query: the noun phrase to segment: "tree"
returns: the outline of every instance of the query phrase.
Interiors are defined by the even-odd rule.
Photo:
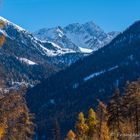
[[[98,136],[100,140],[110,140],[110,133],[109,128],[107,123],[108,121],[108,114],[106,106],[104,103],[98,100],[99,104],[98,103],[97,111],[96,111],[98,123],[97,124]]]
[[[126,88],[125,89],[125,94],[122,96],[120,96],[120,92],[118,88],[115,90],[114,94],[109,103],[107,106],[102,102],[98,100],[99,103],[95,114],[94,110],[91,108],[89,111],[88,117],[86,120],[83,113],[81,112],[78,117],[78,121],[76,123],[76,137],[70,133],[69,136],[70,137],[74,136],[73,137],[77,140],[128,140],[138,140],[140,139],[139,134],[140,136],[140,80],[139,80],[127,84]],[[134,134],[136,134],[136,138],[135,136]],[[83,136],[88,135],[85,137]]]
[[[75,126],[76,130],[76,137],[78,140],[81,139],[83,140],[83,138],[84,140],[87,134],[88,128],[88,127],[85,121],[85,118],[83,112],[82,112],[80,113],[79,114],[78,119]]]
[[[4,35],[1,35],[0,38],[0,47],[2,47],[6,39]]]
[[[131,129],[133,132],[134,133],[139,134],[140,132],[140,80],[139,80],[137,81],[136,81],[129,83],[126,87],[124,99],[124,104],[126,105],[127,109],[125,112],[125,116],[129,121],[130,123],[131,121]]]
[[[109,128],[107,124],[107,122],[102,122],[101,128],[99,129],[101,129],[100,134],[99,140],[110,140],[111,139],[110,136],[110,132]]]
[[[92,108],[89,110],[89,112],[87,121],[88,129],[88,136],[89,138],[93,138],[93,136],[95,140],[97,138],[97,134],[96,127],[97,123],[96,114]]]
[[[66,139],[64,140],[76,140],[75,137],[76,137],[74,132],[71,130],[70,130],[67,135]]]
[[[4,120],[4,122],[0,122],[0,140],[2,140],[6,132],[7,126],[5,122]]]
[[[3,139],[1,140],[5,140],[9,139],[12,140],[23,139],[28,140],[32,140],[32,138],[34,130],[34,125],[32,121],[33,117],[32,116],[29,112],[28,108],[27,108],[25,100],[22,95],[18,94],[15,90],[12,90],[3,97],[1,98],[0,103],[0,117],[1,125],[3,122],[3,127],[1,127],[1,130],[3,130],[3,132],[1,131],[3,134]]]
[[[122,98],[120,97],[120,93],[119,89],[116,89],[114,94],[111,100],[108,105],[107,110],[109,114],[108,122],[111,132],[112,134],[113,132],[113,136],[116,137],[120,136],[117,134],[121,134],[122,132],[121,127],[122,129],[123,120],[121,106],[122,108]],[[117,136],[114,136],[115,133],[116,135]]]
[[[1,35],[0,36],[0,47],[2,47],[6,39],[5,35],[3,34]],[[0,24],[0,29],[4,28],[5,24],[1,19]]]

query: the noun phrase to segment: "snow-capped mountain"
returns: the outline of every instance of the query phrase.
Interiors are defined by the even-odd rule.
[[[54,42],[63,48],[68,48],[78,52],[91,54],[90,53],[99,49],[109,43],[112,39],[118,35],[118,32],[105,33],[102,29],[93,22],[88,22],[84,24],[75,23],[69,25],[65,27],[60,27],[60,26],[53,28],[49,29],[45,28],[41,29],[38,31],[34,33],[36,37],[41,38],[39,39],[47,41],[49,40]]]
[[[63,71],[58,73],[54,76],[50,77],[37,86],[32,89],[26,94],[26,98],[28,103],[31,110],[36,116],[36,121],[38,125],[39,130],[45,130],[45,131],[41,131],[41,134],[39,139],[43,140],[45,133],[46,133],[46,128],[48,127],[47,131],[50,135],[50,139],[49,137],[48,140],[53,139],[52,135],[53,125],[53,118],[56,119],[57,118],[61,127],[61,133],[64,137],[70,128],[73,128],[78,113],[82,111],[86,114],[88,109],[97,105],[97,99],[98,99],[107,103],[112,95],[117,86],[123,93],[126,82],[135,80],[140,77],[140,21],[137,21],[114,39],[110,43],[104,47],[95,52],[81,61],[78,61]],[[47,122],[45,126],[41,125],[41,121]]]
[[[21,43],[27,45],[27,41],[26,38],[30,38],[30,40],[42,54],[48,56],[52,57],[58,55],[62,55],[66,53],[74,53],[74,51],[70,49],[64,48],[59,47],[59,46],[54,43],[50,41],[42,41],[33,36],[32,34],[28,32],[24,29],[15,24],[10,22],[10,21],[7,20],[2,17],[0,17],[0,20],[4,22],[5,23],[4,27],[0,31],[2,33],[7,37],[11,38],[13,40],[18,40],[23,42]],[[50,44],[50,45],[46,47],[46,45]]]
[[[33,35],[24,29],[11,22],[7,20],[2,17],[0,17],[0,22],[4,24],[2,25],[0,29],[0,36],[4,35],[6,39],[5,43],[3,45],[0,49],[0,78],[6,81],[7,82],[14,82],[14,81],[18,82],[25,81],[29,82],[39,80],[43,78],[46,78],[52,74],[68,66],[72,63],[73,63],[78,59],[82,57],[82,55],[69,48],[62,48],[53,42],[49,41],[42,41],[33,36]]]

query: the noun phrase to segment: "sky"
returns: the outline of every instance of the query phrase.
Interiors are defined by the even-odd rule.
[[[32,32],[44,27],[49,28],[56,26],[65,26],[71,23],[84,23],[89,21],[93,21],[107,32],[114,31],[122,31],[135,21],[140,19],[140,0],[2,0],[2,4],[0,6],[0,16],[2,16],[7,19]]]

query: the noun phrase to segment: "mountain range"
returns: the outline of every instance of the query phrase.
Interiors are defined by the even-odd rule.
[[[57,119],[60,125],[62,135],[65,136],[69,129],[73,128],[76,118],[77,114],[82,111],[87,114],[86,110],[89,110],[90,107],[96,107],[98,99],[107,103],[111,97],[116,87],[119,87],[123,94],[124,87],[126,82],[130,81],[135,80],[140,77],[140,54],[139,56],[140,48],[140,21],[137,21],[123,32],[121,33],[108,44],[103,47],[97,51],[94,52],[90,55],[81,60],[79,60],[66,69],[59,72],[50,77],[28,91],[26,95],[27,102],[30,109],[35,114],[37,126],[37,132],[39,140],[48,139],[52,139],[53,122]]]
[[[3,46],[1,47],[0,52],[0,78],[4,80],[6,84],[6,85],[11,86],[15,84],[19,84],[24,83],[30,85],[34,85],[43,79],[47,78],[53,74],[69,66],[73,63],[82,58],[90,54],[94,49],[89,52],[89,48],[91,50],[91,47],[88,42],[89,47],[85,48],[81,48],[85,51],[80,51],[80,46],[77,46],[70,41],[63,33],[60,28],[49,29],[48,33],[44,31],[43,32],[42,36],[40,33],[40,38],[38,33],[37,37],[36,37],[31,33],[19,26],[13,23],[2,17],[0,17],[0,22],[4,22],[4,26],[0,29],[0,35],[4,35],[6,38],[6,40]],[[100,42],[104,42],[105,38],[109,38],[108,43],[114,36],[114,34],[110,35],[110,37],[108,37],[101,29],[99,30],[95,25],[92,27],[96,29],[89,28],[92,30],[96,30],[96,34],[100,34],[101,37]],[[77,34],[78,32],[78,27],[76,23],[75,26],[75,30],[74,28],[74,24],[65,28],[70,31],[69,27],[73,28],[73,33]],[[59,44],[56,40],[58,40],[64,44],[66,44],[64,46]],[[43,34],[49,34],[44,38],[46,39],[42,39]],[[92,45],[97,44],[98,40],[94,40],[94,44]],[[81,39],[76,41],[80,43]],[[89,33],[85,33],[84,37],[86,37],[87,36],[85,35]],[[80,31],[79,34],[82,32],[84,31]],[[40,39],[36,38],[39,36]],[[93,35],[94,32],[91,31]],[[83,30],[81,29],[79,28],[79,30]],[[90,38],[89,36],[88,39]],[[88,54],[87,52],[88,49]]]
[[[49,28],[50,29],[46,28],[40,29],[40,30],[35,32],[34,35],[38,38],[45,41],[50,41],[54,42],[62,48],[68,48],[73,50],[77,52],[85,53],[89,54],[101,48],[107,44],[114,38],[119,34],[119,32],[115,32],[105,33],[103,29],[102,29],[93,22],[92,21],[84,24],[76,23],[70,24],[65,27],[57,26],[59,27]]]
[[[76,23],[67,25],[66,27],[43,28],[33,33],[31,33],[17,25],[1,17],[0,18],[0,22],[4,22],[4,26],[0,28],[0,36],[3,35],[6,37],[6,41],[0,49],[0,77],[5,83],[9,87],[22,84],[26,84],[30,87],[25,95],[28,106],[31,112],[35,114],[35,121],[37,125],[36,134],[39,140],[47,139],[48,140],[52,139],[55,119],[57,120],[61,129],[62,136],[65,136],[67,132],[70,128],[73,128],[77,114],[82,111],[87,114],[86,109],[87,110],[91,107],[96,107],[98,99],[107,103],[116,87],[119,87],[122,92],[127,81],[136,80],[140,75],[140,57],[139,53],[140,49],[140,21],[137,21],[123,32],[114,32],[106,33],[98,26],[93,22],[88,22],[84,24]]]

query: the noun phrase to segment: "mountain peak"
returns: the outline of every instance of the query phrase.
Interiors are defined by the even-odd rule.
[[[83,24],[77,23],[73,23],[68,25],[64,27],[57,26],[57,27],[52,28],[44,30],[40,30],[36,32],[35,33],[35,34],[39,39],[44,40],[49,40],[53,42],[54,42],[60,46],[64,47],[62,48],[67,48],[74,49],[74,51],[78,51],[77,50],[83,53],[81,50],[85,50],[90,49],[90,53],[92,49],[94,52],[110,42],[115,36],[113,33],[113,37],[111,33],[109,36],[107,32],[106,34],[103,29],[102,29],[92,21],[90,21]],[[79,49],[80,48],[80,51]]]
[[[82,25],[87,25],[94,26],[98,26],[94,23],[96,22],[90,21],[87,22]]]
[[[135,21],[130,27],[129,25],[129,28],[127,30],[138,33],[140,33],[140,20]]]
[[[3,17],[0,16],[0,22],[2,22],[6,25],[3,26],[8,26],[8,25],[13,27],[18,30],[23,31],[24,31],[26,30],[21,27],[15,24],[8,20]]]

